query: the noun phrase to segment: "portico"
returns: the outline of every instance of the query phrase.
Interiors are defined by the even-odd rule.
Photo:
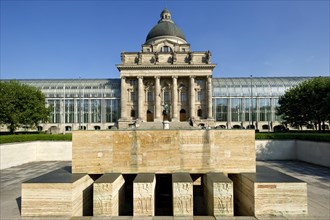
[[[190,44],[188,44],[183,33],[174,23],[171,19],[171,15],[168,10],[163,10],[160,16],[161,18],[157,25],[150,31],[140,52],[121,52],[121,64],[116,65],[120,72],[121,82],[121,117],[119,121],[119,128],[127,128],[129,124],[153,121],[160,122],[164,120],[174,121],[188,121],[190,118],[197,122],[207,121],[209,123],[214,121],[212,114],[212,74],[213,70],[216,65],[211,63],[211,51],[197,52],[190,51]]]

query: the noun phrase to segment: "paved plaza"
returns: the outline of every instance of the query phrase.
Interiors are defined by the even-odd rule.
[[[305,219],[326,220],[330,219],[330,169],[325,167],[294,161],[260,161],[256,164],[267,166],[297,178],[308,183],[308,217],[280,217],[258,218],[247,216],[240,216],[221,218],[218,219],[239,219],[243,220],[262,219]],[[70,218],[44,218],[20,217],[21,192],[20,191],[22,182],[65,166],[71,166],[71,161],[67,161],[65,162],[34,162],[6,169],[1,171],[1,210],[0,219],[28,219],[68,219]],[[123,216],[119,217],[106,218],[94,217],[75,217],[70,219],[120,219],[124,220],[129,219],[191,219],[193,218],[181,217],[136,217]],[[216,219],[213,217],[197,216],[192,219],[199,220]]]

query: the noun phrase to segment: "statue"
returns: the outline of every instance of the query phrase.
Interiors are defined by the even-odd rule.
[[[138,64],[141,64],[142,62],[142,53],[138,53]]]
[[[167,103],[165,103],[164,106],[163,114],[164,116],[164,120],[168,120],[169,108]]]
[[[174,51],[172,54],[172,64],[175,64],[177,60],[176,54]]]
[[[211,55],[212,55],[210,51],[208,50],[206,53],[206,63],[209,64],[211,63]]]
[[[155,64],[159,62],[159,60],[158,53],[156,52],[154,53],[155,57]]]

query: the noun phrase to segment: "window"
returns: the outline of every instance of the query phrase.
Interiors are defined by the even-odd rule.
[[[232,121],[242,121],[242,109],[243,111],[242,104],[242,99],[231,99],[231,113]]]
[[[164,90],[164,102],[167,103],[170,101],[169,92],[167,88]]]
[[[219,98],[217,99],[216,100],[216,120],[219,121],[227,121],[228,106],[227,102],[229,101],[225,98]]]
[[[186,102],[186,92],[181,92],[180,97],[181,102]]]
[[[182,52],[185,52],[187,50],[184,48],[182,48]]]
[[[130,80],[130,85],[133,86],[135,86],[137,84],[137,80],[133,79]]]
[[[162,52],[166,52],[164,53],[171,52],[172,52],[172,49],[168,46],[164,46],[161,51]]]
[[[202,86],[204,84],[204,80],[202,79],[198,79],[196,80],[197,84],[197,85]]]
[[[120,108],[120,104],[119,106],[120,101],[117,99],[109,99],[107,100],[106,101],[106,122],[116,122],[118,120],[119,116]]]
[[[147,100],[148,102],[152,102],[153,100],[153,92],[152,91],[148,91],[147,96]]]
[[[197,101],[201,102],[202,101],[204,100],[204,92],[202,91],[198,91],[197,94]]]
[[[96,123],[101,122],[101,101],[98,99],[93,99],[95,100],[91,100],[91,121],[92,123]]]
[[[69,100],[65,100],[65,123],[73,123],[74,121],[74,101],[71,99],[67,99]]]
[[[136,92],[134,91],[132,92],[131,93],[131,97],[130,97],[132,102],[136,101]]]

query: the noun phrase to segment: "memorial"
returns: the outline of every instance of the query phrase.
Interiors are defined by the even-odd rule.
[[[190,218],[196,215],[221,216],[229,217],[238,215],[265,216],[307,215],[307,187],[306,183],[273,170],[256,166],[255,130],[244,130],[210,129],[215,121],[212,112],[212,72],[216,65],[212,63],[210,51],[195,52],[191,51],[183,33],[172,21],[170,12],[166,9],[161,12],[159,21],[149,33],[140,52],[122,52],[121,63],[117,65],[121,79],[121,93],[120,118],[117,123],[118,129],[89,131],[77,130],[72,132],[72,171],[68,169],[61,169],[22,183],[22,216],[48,217],[69,216],[136,216],[140,218],[156,216],[170,216]]]

